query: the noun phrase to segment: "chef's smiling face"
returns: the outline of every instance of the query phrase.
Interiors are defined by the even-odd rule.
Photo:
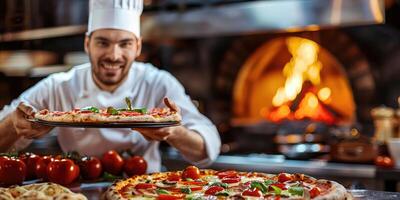
[[[92,71],[93,77],[97,85],[104,89],[113,91],[117,87],[124,81],[128,74],[132,63],[140,54],[141,50],[141,40],[136,38],[133,33],[127,31],[112,29],[100,29],[91,33],[91,35],[85,39],[85,50],[89,55],[92,67]]]

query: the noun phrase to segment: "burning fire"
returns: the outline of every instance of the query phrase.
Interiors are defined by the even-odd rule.
[[[287,47],[292,56],[291,60],[287,63],[285,65],[282,72],[286,79],[284,85],[277,90],[272,100],[273,109],[270,111],[262,111],[262,115],[273,121],[277,122],[284,119],[299,120],[307,118],[318,121],[322,121],[331,124],[335,122],[335,118],[328,108],[330,101],[331,91],[329,87],[317,88],[321,81],[320,72],[323,66],[322,65],[318,58],[319,49],[319,45],[311,40],[295,37],[291,37],[286,40]]]

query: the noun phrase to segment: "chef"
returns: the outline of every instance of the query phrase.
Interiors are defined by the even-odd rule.
[[[129,149],[137,155],[142,155],[148,163],[148,172],[160,171],[161,165],[161,159],[159,149],[160,141],[165,141],[179,151],[185,159],[195,165],[203,167],[208,165],[218,157],[220,146],[220,138],[215,126],[204,116],[199,112],[185,93],[183,86],[169,73],[159,69],[148,63],[134,61],[141,54],[142,41],[140,35],[140,17],[143,7],[143,0],[90,0],[88,30],[84,44],[85,51],[89,56],[91,62],[72,68],[69,72],[53,74],[44,79],[23,93],[9,105],[5,106],[0,113],[0,151],[4,152],[14,148],[20,150],[26,147],[35,139],[54,131],[63,151],[77,151],[82,154],[100,156],[105,152],[112,149],[118,150]],[[117,108],[127,107],[124,103],[125,96],[132,100],[132,107],[165,107],[163,98],[168,96],[171,106],[178,105],[182,118],[182,126],[159,128],[124,129],[70,128],[40,126],[26,120],[26,117],[42,109],[65,111],[88,106],[103,108],[110,106]]]

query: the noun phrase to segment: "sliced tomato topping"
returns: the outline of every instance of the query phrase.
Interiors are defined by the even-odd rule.
[[[157,198],[157,200],[176,200],[183,199],[182,197],[173,195],[163,194],[159,194]]]
[[[182,178],[181,177],[180,175],[176,173],[173,173],[171,174],[167,177],[168,182],[169,181],[178,181]]]
[[[225,177],[229,177],[236,176],[237,174],[237,172],[233,170],[230,170],[226,171],[218,172],[217,175],[219,179],[223,179]]]
[[[191,191],[199,191],[203,189],[204,188],[200,186],[198,187],[190,187]]]
[[[205,193],[207,195],[215,195],[216,193],[224,190],[224,188],[220,186],[212,186],[206,190]]]
[[[291,175],[287,173],[280,173],[278,176],[278,181],[282,183],[287,181],[291,181],[292,179],[292,175]]]
[[[242,179],[237,175],[235,176],[227,176],[221,180],[221,182],[230,184],[231,183],[236,183],[240,181]]]
[[[259,190],[255,188],[253,189],[248,189],[244,191],[243,191],[242,195],[245,196],[261,197],[262,196],[262,192]]]
[[[126,116],[137,116],[144,115],[138,112],[132,111],[124,111],[119,113]]]
[[[94,113],[92,112],[94,111],[88,110],[81,110],[83,111],[79,111],[79,113],[84,114]]]
[[[320,195],[321,192],[319,188],[317,187],[312,188],[310,191],[309,191],[311,199],[312,198],[313,198],[319,195]]]
[[[149,183],[140,183],[136,185],[135,188],[136,189],[155,189],[157,188],[156,185]]]

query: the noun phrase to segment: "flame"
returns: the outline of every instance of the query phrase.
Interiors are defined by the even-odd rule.
[[[314,120],[323,121],[330,124],[335,122],[334,116],[321,103],[329,104],[331,100],[331,89],[327,87],[323,87],[317,91],[317,85],[319,85],[321,81],[320,72],[322,68],[322,63],[318,60],[319,46],[318,44],[310,40],[296,37],[291,37],[286,40],[286,43],[289,51],[292,56],[291,60],[283,68],[282,72],[286,79],[283,87],[278,88],[272,100],[272,103],[274,107],[271,111],[262,110],[261,114],[270,120],[276,122],[286,119],[294,119],[299,120],[309,118]],[[310,82],[312,84],[305,88],[302,87],[306,81]],[[297,100],[295,99],[302,96],[302,99]],[[291,107],[294,109],[292,113]],[[299,102],[297,106],[296,102]]]
[[[284,66],[283,70],[283,74],[286,78],[285,82],[284,87],[279,88],[274,96],[272,101],[273,105],[277,107],[294,100],[299,93],[301,92],[302,86],[305,81],[310,81],[312,84],[317,85],[320,83],[320,71],[322,68],[322,63],[318,61],[318,57],[319,47],[315,42],[306,39],[294,37],[289,37],[286,41],[289,51],[293,58]]]

